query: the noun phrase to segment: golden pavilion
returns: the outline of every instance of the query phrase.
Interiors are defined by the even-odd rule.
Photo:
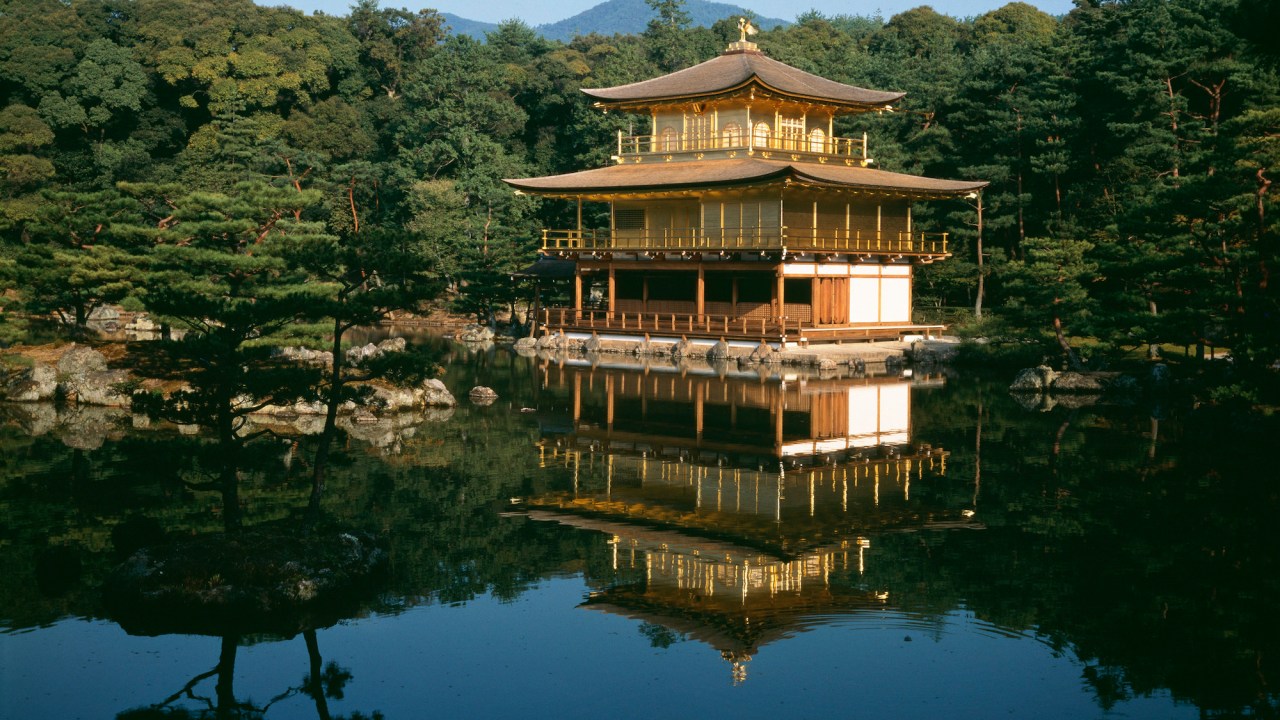
[[[913,323],[913,269],[950,256],[947,233],[925,232],[912,221],[912,202],[968,196],[981,190],[987,182],[942,180],[874,169],[867,137],[836,137],[837,116],[892,111],[904,93],[869,90],[825,79],[769,58],[745,38],[750,24],[743,22],[743,38],[713,60],[657,78],[616,87],[583,90],[601,110],[648,115],[648,135],[617,135],[611,166],[561,175],[505,180],[520,192],[577,201],[577,228],[543,230],[541,254],[573,262],[572,307],[544,308],[538,317],[547,330],[574,336],[643,336],[655,341],[766,342],[773,346],[929,335],[943,328]],[[582,227],[583,202],[608,203],[609,228]]]

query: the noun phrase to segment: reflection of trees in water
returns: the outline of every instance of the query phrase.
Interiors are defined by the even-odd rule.
[[[935,617],[962,608],[999,627],[1033,632],[1057,649],[1078,656],[1101,706],[1169,688],[1175,698],[1200,705],[1207,714],[1280,715],[1275,688],[1280,641],[1274,610],[1280,603],[1280,560],[1272,537],[1279,503],[1269,471],[1276,421],[1169,412],[1153,436],[1151,415],[1142,408],[1082,408],[1060,435],[1066,411],[1024,412],[994,385],[965,380],[913,397],[913,424],[917,436],[949,451],[948,482],[912,484],[912,502],[975,510],[986,531],[931,531],[875,536],[864,575],[833,575],[832,583],[853,587],[869,584],[888,589],[896,608]],[[593,589],[627,581],[611,568],[605,536],[502,515],[509,498],[569,487],[568,471],[536,468],[537,417],[499,407],[462,413],[447,424],[423,426],[397,456],[379,457],[355,443],[337,452],[326,487],[326,512],[341,522],[369,522],[389,533],[394,564],[388,611],[421,602],[466,600],[484,594],[515,598],[547,574],[581,572]],[[170,532],[208,532],[221,524],[206,496],[191,494],[177,479],[187,466],[210,463],[215,449],[191,438],[133,435],[78,454],[51,436],[28,438],[5,425],[0,435],[0,523],[12,541],[1,549],[0,612],[11,627],[30,627],[68,614],[95,615],[93,589],[113,562],[111,528],[134,516],[153,518]],[[287,519],[307,502],[308,480],[301,462],[285,468],[280,447],[268,443],[243,457],[246,517]],[[45,560],[64,569],[79,562],[78,581],[61,574],[42,591],[35,575],[36,555],[53,546],[71,548]],[[514,406],[534,406],[532,378],[521,376],[495,387]],[[449,367],[449,385],[462,387],[495,360],[485,354]],[[981,493],[975,497],[979,442],[977,418],[981,418]]]
[[[241,638],[237,635],[224,635],[221,639],[221,649],[218,662],[214,667],[191,678],[183,687],[155,705],[126,711],[117,715],[120,720],[145,720],[149,718],[188,718],[245,719],[265,717],[273,706],[299,695],[309,696],[314,705],[317,718],[321,720],[337,720],[344,717],[354,720],[383,718],[378,710],[367,716],[357,711],[345,716],[335,716],[330,712],[329,700],[343,700],[346,685],[353,680],[353,673],[332,661],[323,663],[315,630],[310,628],[302,633],[308,653],[308,671],[299,684],[285,689],[260,706],[235,697],[234,680],[238,650]],[[214,680],[213,695],[203,694],[198,689],[210,679]]]

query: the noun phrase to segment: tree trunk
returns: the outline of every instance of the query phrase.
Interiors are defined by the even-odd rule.
[[[982,320],[982,309],[985,292],[985,270],[983,240],[983,215],[982,196],[979,192],[977,199],[976,207],[977,215],[977,239],[976,243],[978,272],[976,297],[974,309],[975,320]]]
[[[328,388],[325,424],[317,448],[312,470],[312,484],[308,507],[304,523],[304,534],[309,534],[318,522],[321,514],[321,500],[330,449],[336,430],[336,416],[341,401],[342,377],[342,340],[346,330],[340,320],[335,319],[331,348],[332,358]]]
[[[1064,334],[1060,317],[1055,314],[1053,318],[1053,326],[1058,344],[1067,358],[1071,369],[1078,372],[1083,370],[1083,366],[1076,351],[1071,347]]]
[[[239,534],[242,524],[238,491],[239,471],[239,440],[235,435],[234,424],[235,416],[231,405],[232,399],[229,384],[224,376],[218,389],[218,415],[217,422],[222,464],[220,481],[223,509],[224,530],[229,535]]]
[[[234,676],[239,636],[229,635],[221,638],[221,649],[217,671],[218,677],[215,688],[217,700],[216,707],[216,718],[235,718],[242,717],[234,696]]]
[[[314,701],[318,718],[322,720],[331,720],[331,715],[328,707],[322,680],[323,674],[322,657],[319,651],[317,637],[314,629],[309,629],[303,632],[308,653],[309,663],[309,681],[307,685],[307,691]]]

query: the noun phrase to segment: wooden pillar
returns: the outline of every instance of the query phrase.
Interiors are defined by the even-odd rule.
[[[703,264],[699,261],[697,273],[697,277],[695,307],[695,314],[701,316],[705,314],[705,270]]]
[[[700,388],[695,397],[695,419],[696,437],[699,442],[702,440],[704,425],[704,400],[703,393]]]
[[[575,319],[580,319],[582,315],[583,295],[582,276],[580,266],[576,266],[574,277],[574,315]]]
[[[781,319],[785,313],[785,295],[784,286],[785,280],[784,265],[780,264],[777,266],[776,277],[775,299],[776,305],[776,316]]]
[[[649,279],[647,273],[642,276],[642,312],[648,312],[649,287]]]
[[[815,275],[811,280],[811,298],[810,323],[815,326],[819,324],[820,314],[825,315],[821,310],[827,308],[827,300],[821,293],[821,285],[819,276]],[[827,319],[823,316],[823,320]]]
[[[731,279],[731,307],[730,312],[731,316],[736,317],[739,315],[737,307],[739,294],[739,286],[738,288],[739,278],[735,274]]]
[[[611,432],[613,427],[615,402],[613,377],[610,375],[606,377],[606,422],[607,430]]]
[[[581,419],[581,375],[575,373],[573,387],[573,417],[575,431]]]
[[[775,450],[780,456],[783,443],[784,398],[784,391],[780,391],[774,395],[773,411],[775,422]]]
[[[612,313],[616,312],[616,285],[615,268],[612,261],[610,261],[608,272],[608,311]]]

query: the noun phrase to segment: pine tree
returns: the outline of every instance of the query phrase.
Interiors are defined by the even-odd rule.
[[[137,246],[130,244],[112,230],[116,223],[128,222],[137,217],[137,204],[115,191],[85,192],[46,192],[38,216],[27,228],[27,241],[14,249],[14,277],[26,312],[35,315],[53,313],[79,337],[88,333],[88,322],[94,311],[103,305],[120,302],[134,291],[140,259]]]
[[[223,454],[222,474],[216,488],[222,490],[227,531],[238,530],[238,475],[240,449],[255,436],[245,432],[246,416],[268,405],[289,402],[314,392],[319,372],[278,358],[273,349],[318,337],[323,330],[312,323],[321,319],[335,288],[306,271],[303,259],[331,254],[336,240],[321,224],[303,219],[304,212],[320,204],[319,193],[245,182],[228,193],[199,191],[185,192],[176,187],[124,186],[127,192],[169,212],[165,217],[115,227],[115,232],[150,242],[140,301],[157,317],[186,331],[174,354],[188,370],[189,391],[175,393],[167,410],[177,419],[214,426]]]

